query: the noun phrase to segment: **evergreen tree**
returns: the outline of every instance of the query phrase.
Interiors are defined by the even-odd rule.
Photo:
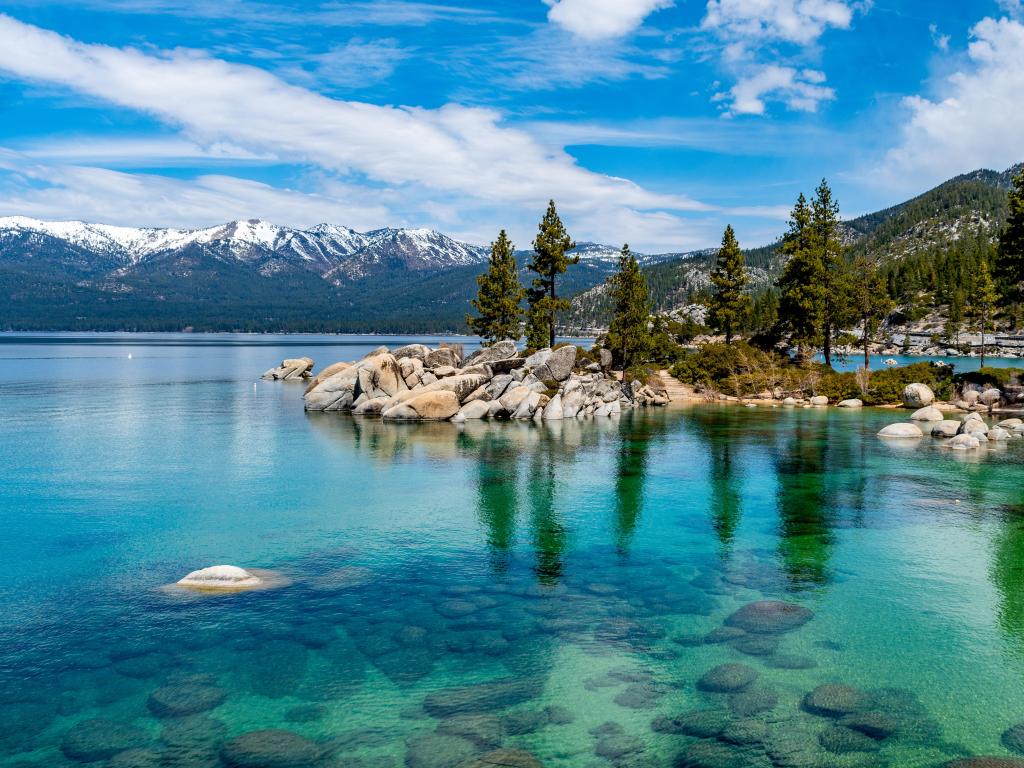
[[[964,311],[965,297],[962,289],[956,289],[950,295],[947,314],[947,320],[943,330],[948,343],[952,343],[959,348],[960,342],[960,334],[964,319]]]
[[[580,256],[570,257],[566,254],[575,248],[575,244],[567,232],[557,212],[553,199],[539,225],[539,231],[534,243],[534,255],[527,267],[537,275],[528,294],[527,331],[528,347],[554,346],[557,314],[570,308],[569,300],[558,298],[556,290],[556,281],[558,276],[565,273],[569,265],[577,264]]]
[[[992,318],[998,299],[994,284],[991,275],[988,260],[983,258],[980,262],[977,276],[970,299],[970,307],[972,316],[976,321],[976,326],[981,332],[981,355],[980,366],[984,368],[985,360],[986,342],[985,333],[990,328]]]
[[[804,364],[809,360],[813,349],[820,344],[825,301],[825,275],[819,252],[813,247],[811,226],[812,212],[807,203],[805,196],[801,193],[792,212],[788,230],[782,240],[781,251],[788,259],[778,283],[780,293],[779,320],[791,343],[798,351],[798,357]]]
[[[727,345],[731,343],[735,331],[742,326],[751,307],[751,298],[745,290],[749,280],[745,267],[744,258],[732,228],[729,224],[725,230],[715,266],[709,277],[716,291],[712,297],[709,316],[710,324],[717,332],[724,333]]]
[[[651,305],[647,283],[636,259],[631,252],[628,245],[624,245],[620,256],[618,273],[609,278],[614,311],[606,339],[606,345],[622,368],[626,370],[635,365],[645,363],[651,346],[649,325]]]
[[[1005,228],[1000,234],[995,269],[995,275],[1005,304],[1010,310],[1010,317],[1014,330],[1018,327],[1020,320],[1021,305],[1024,304],[1024,166],[1013,178],[1013,187],[1009,193],[1009,217]]]
[[[826,180],[823,179],[816,191],[815,198],[812,203],[811,230],[811,247],[819,264],[824,281],[823,299],[821,309],[821,342],[825,364],[831,367],[832,361],[831,349],[834,336],[841,330],[845,322],[851,319],[851,307],[847,299],[850,291],[846,283],[849,278],[843,256],[843,247],[840,240],[839,223],[839,207]]]
[[[476,278],[479,287],[477,297],[471,303],[478,313],[477,317],[467,316],[467,323],[472,331],[482,337],[487,345],[506,339],[518,340],[521,334],[520,323],[522,312],[520,304],[525,295],[525,291],[520,283],[513,245],[503,229],[496,241],[492,242],[488,271]]]
[[[864,370],[870,370],[869,349],[871,337],[876,333],[881,322],[892,308],[892,302],[885,289],[885,282],[874,261],[864,255],[855,259],[849,271],[849,286],[850,292],[848,297],[851,310],[862,325],[862,342],[864,354]]]

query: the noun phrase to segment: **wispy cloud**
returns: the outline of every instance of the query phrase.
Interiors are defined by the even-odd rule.
[[[345,181],[388,191],[398,211],[413,211],[425,201],[442,196],[471,215],[482,208],[535,214],[551,196],[563,201],[564,208],[595,236],[651,242],[689,229],[678,213],[710,210],[707,205],[684,196],[652,192],[632,182],[586,170],[567,153],[542,144],[525,131],[507,126],[498,111],[449,104],[438,109],[388,107],[330,98],[286,82],[262,69],[213,59],[194,51],[180,50],[152,53],[87,44],[0,15],[0,69],[24,80],[56,86],[124,108],[141,112],[182,130],[186,138],[204,147],[224,143],[257,154],[272,154],[290,162],[312,165]]]
[[[281,72],[292,79],[316,84],[325,88],[356,89],[370,87],[390,78],[401,63],[413,55],[413,51],[404,47],[394,38],[371,40],[353,38],[343,45],[335,46],[323,53],[306,54],[299,64],[286,68]]]
[[[77,219],[132,226],[174,226],[187,228],[256,217],[272,218],[281,223],[302,227],[324,222],[341,222],[358,229],[372,229],[393,216],[384,201],[363,189],[345,188],[337,183],[315,194],[278,188],[259,182],[225,175],[209,174],[192,179],[181,179],[151,174],[128,173],[97,167],[43,162],[0,147],[0,215],[25,215],[45,219]]]

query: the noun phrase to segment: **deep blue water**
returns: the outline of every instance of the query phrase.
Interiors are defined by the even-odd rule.
[[[0,563],[0,765],[197,766],[292,768],[299,766],[446,768],[501,745],[529,750],[547,766],[938,766],[964,754],[1010,755],[1000,736],[1024,717],[1024,448],[1020,442],[973,457],[956,456],[927,440],[912,448],[884,443],[874,433],[897,417],[892,411],[782,410],[698,406],[538,427],[531,424],[405,425],[302,411],[302,385],[259,382],[258,375],[284,357],[310,354],[320,366],[410,339],[353,337],[0,337]],[[277,570],[291,582],[280,589],[213,598],[185,597],[160,589],[193,569],[217,562]],[[810,620],[786,633],[756,632],[733,612],[766,598],[802,607]],[[831,697],[851,714],[823,713],[813,702]],[[735,694],[710,691],[722,684],[738,686],[752,673],[757,679]],[[807,693],[830,682],[857,689],[827,689],[805,703]],[[252,732],[275,728],[263,752]],[[734,666],[698,683],[708,671],[725,662]]]

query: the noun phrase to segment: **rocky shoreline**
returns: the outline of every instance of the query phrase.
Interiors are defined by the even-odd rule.
[[[522,356],[513,341],[507,340],[479,350],[464,359],[460,347],[443,345],[435,349],[413,343],[393,350],[381,346],[357,361],[334,363],[313,376],[313,361],[308,358],[289,359],[262,375],[267,380],[310,380],[303,397],[306,411],[339,411],[397,421],[462,421],[486,419],[549,421],[590,417],[610,417],[632,408],[663,406],[669,403],[667,392],[638,381],[623,383],[611,370],[611,355],[604,350],[597,361],[581,358],[579,348],[566,344]]]

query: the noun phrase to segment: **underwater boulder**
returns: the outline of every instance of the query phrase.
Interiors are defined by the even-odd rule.
[[[797,629],[809,621],[813,616],[813,612],[806,608],[792,603],[766,600],[747,604],[729,616],[724,622],[727,626],[758,634],[781,634]]]
[[[220,752],[223,762],[231,768],[307,768],[321,759],[323,755],[323,748],[315,742],[296,733],[282,729],[265,729],[242,734],[232,739],[223,745]]]
[[[736,663],[728,663],[714,667],[698,680],[697,687],[700,691],[715,693],[730,693],[739,691],[748,687],[758,676],[758,671],[744,664]]]
[[[812,714],[827,717],[840,717],[858,712],[866,707],[869,702],[869,697],[865,692],[850,686],[839,684],[823,684],[806,694],[803,699],[801,705],[804,710]]]
[[[100,718],[82,720],[66,732],[61,744],[61,750],[68,758],[81,762],[92,762],[108,759],[121,752],[131,749],[144,747],[150,739],[144,730],[129,724]]]

